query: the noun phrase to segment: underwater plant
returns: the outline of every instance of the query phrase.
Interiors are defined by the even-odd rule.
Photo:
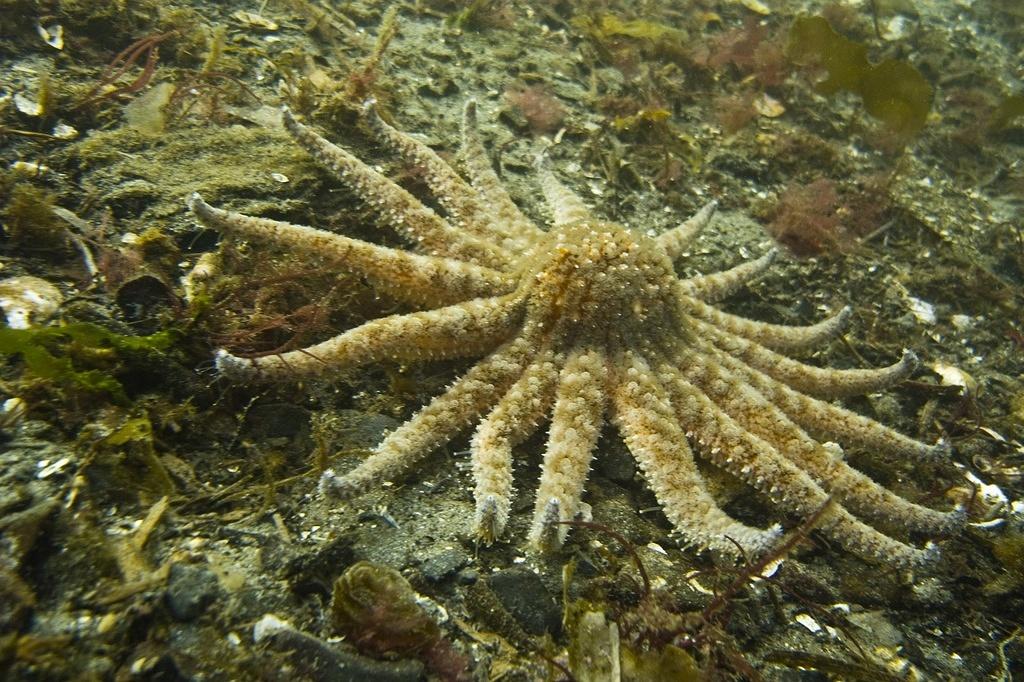
[[[849,91],[860,96],[867,112],[884,123],[889,130],[901,136],[911,137],[923,129],[931,108],[933,89],[921,73],[908,62],[888,58],[873,65],[867,57],[868,48],[837,33],[825,18],[818,16],[802,16],[795,20],[790,31],[786,54],[796,65],[820,67],[826,71],[827,77],[815,84],[815,90],[826,96],[842,91]]]

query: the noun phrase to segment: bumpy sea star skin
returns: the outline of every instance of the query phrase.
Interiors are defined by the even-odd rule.
[[[571,521],[585,510],[581,496],[601,427],[608,418],[621,434],[674,527],[690,545],[728,555],[766,551],[780,534],[778,525],[757,529],[728,516],[710,493],[695,459],[701,457],[749,484],[790,515],[807,516],[834,498],[818,528],[860,556],[909,567],[933,557],[933,547],[917,548],[872,527],[936,536],[953,530],[962,520],[962,511],[941,512],[915,504],[886,489],[846,463],[840,443],[923,461],[944,456],[948,446],[923,444],[827,400],[884,389],[912,373],[917,361],[910,351],[895,365],[883,369],[841,370],[812,367],[780,354],[817,349],[844,328],[849,309],[812,326],[794,327],[757,322],[726,313],[711,306],[769,268],[775,252],[723,272],[680,279],[673,263],[714,214],[714,202],[678,227],[653,239],[597,217],[540,163],[540,183],[554,219],[550,229],[540,229],[516,207],[494,173],[477,134],[473,102],[465,107],[462,160],[471,180],[468,184],[428,147],[382,121],[368,104],[366,119],[378,140],[420,170],[446,214],[444,218],[387,178],[283,112],[285,127],[302,147],[377,212],[380,221],[410,240],[418,253],[383,247],[316,229],[215,209],[194,194],[188,204],[202,223],[233,237],[266,243],[330,261],[423,310],[376,319],[314,346],[273,356],[245,359],[220,350],[216,365],[232,380],[290,380],[373,362],[484,356],[451,386],[383,440],[372,455],[348,473],[324,472],[321,490],[347,499],[386,479],[394,478],[476,421],[470,447],[476,502],[475,533],[488,543],[501,535],[509,519],[514,448],[547,420],[550,424],[530,534],[531,545],[544,550],[562,544]]]

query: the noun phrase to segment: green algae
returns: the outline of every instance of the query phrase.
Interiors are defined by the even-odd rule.
[[[117,403],[128,404],[128,399],[122,385],[109,370],[82,367],[98,360],[105,362],[122,354],[164,351],[170,347],[178,334],[169,330],[146,336],[119,335],[93,323],[73,323],[65,326],[24,329],[0,328],[0,355],[20,357],[27,371],[36,377],[88,393],[105,395]]]
[[[11,190],[9,199],[2,213],[5,231],[14,243],[23,246],[53,250],[62,250],[66,241],[66,230],[64,225],[54,213],[56,197],[50,192],[27,183],[16,183]]]
[[[1005,98],[998,104],[991,117],[988,125],[990,130],[997,131],[1008,127],[1018,119],[1024,116],[1024,95],[1013,95]]]
[[[837,33],[824,17],[804,16],[796,18],[790,30],[786,52],[787,57],[800,66],[821,66],[827,73],[826,78],[816,83],[815,88],[820,94],[828,96],[844,91],[859,95],[867,112],[884,123],[887,128],[898,135],[908,137],[916,134],[924,128],[931,107],[933,88],[920,72],[907,62],[888,58],[874,65],[868,60],[868,48]]]
[[[118,424],[108,435],[93,443],[90,450],[94,458],[102,465],[111,468],[113,479],[119,483],[118,489],[133,489],[160,497],[172,494],[176,490],[171,476],[155,450],[153,426],[147,414],[143,413],[132,415]]]
[[[676,43],[684,43],[686,39],[686,34],[678,29],[656,22],[641,19],[625,20],[610,14],[606,14],[599,17],[594,23],[592,29],[598,37],[606,39],[612,37],[626,37],[650,42],[656,44],[665,41]]]

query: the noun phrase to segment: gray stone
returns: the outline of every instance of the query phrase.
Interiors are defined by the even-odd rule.
[[[220,589],[216,576],[205,567],[176,564],[171,567],[165,598],[168,608],[172,616],[179,621],[189,621],[197,619],[219,595]]]
[[[522,568],[512,568],[497,572],[487,579],[488,586],[505,608],[526,632],[536,635],[547,633],[557,633],[561,624],[561,612],[557,603],[537,574]]]
[[[425,559],[420,566],[420,571],[427,580],[433,582],[438,582],[448,577],[469,563],[470,557],[467,552],[460,547],[451,547],[432,554]]]

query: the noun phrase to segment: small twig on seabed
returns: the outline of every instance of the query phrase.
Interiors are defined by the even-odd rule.
[[[1013,682],[1013,675],[1009,665],[1006,653],[1006,647],[1015,640],[1022,638],[1022,632],[1021,628],[1016,628],[1013,633],[998,643],[997,653],[1000,664],[1000,682]]]

